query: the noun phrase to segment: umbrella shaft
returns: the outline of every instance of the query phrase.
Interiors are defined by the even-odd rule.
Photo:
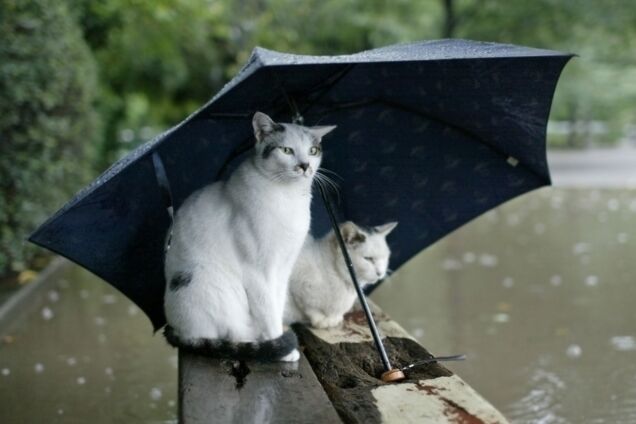
[[[329,200],[323,187],[319,186],[320,193],[326,208],[333,228],[344,258],[345,262],[364,312],[377,349],[380,355],[381,360],[386,372],[392,369],[389,359],[383,344],[378,330],[365,297],[364,293],[361,288],[357,279],[353,265],[341,234]]]

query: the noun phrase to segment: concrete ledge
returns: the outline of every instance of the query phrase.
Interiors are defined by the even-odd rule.
[[[432,363],[407,373],[407,380],[397,383],[385,383],[379,379],[383,369],[375,348],[362,311],[357,310],[347,314],[342,327],[326,330],[313,329],[303,326],[294,326],[309,361],[335,408],[344,423],[493,423],[507,423],[506,419],[490,404],[456,375],[438,363]],[[419,360],[430,358],[431,354],[414,340],[404,329],[373,305],[371,305],[393,367],[403,367]]]
[[[179,352],[179,422],[188,424],[199,423],[234,423],[238,424],[285,423],[330,424],[340,422],[337,414],[323,390],[304,355],[298,363],[265,363],[221,360],[207,358],[183,352]]]

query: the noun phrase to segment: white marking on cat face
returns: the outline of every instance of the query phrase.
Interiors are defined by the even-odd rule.
[[[254,132],[256,139],[256,154],[255,158],[257,167],[273,179],[279,181],[290,181],[302,179],[312,179],[320,165],[322,158],[322,152],[321,141],[323,136],[333,130],[336,126],[307,127],[294,124],[284,124],[276,123],[263,113],[258,112],[254,115],[253,122]]]

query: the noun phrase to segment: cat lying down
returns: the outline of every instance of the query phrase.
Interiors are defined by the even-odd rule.
[[[331,126],[311,127],[273,122],[267,115],[257,112],[252,121],[256,143],[251,155],[243,161],[227,180],[213,183],[190,195],[176,213],[172,231],[172,243],[165,257],[165,272],[166,282],[164,307],[168,325],[164,333],[168,342],[175,347],[207,356],[246,359],[295,361],[299,359],[296,337],[292,331],[283,332],[283,315],[289,277],[310,226],[311,186],[322,159],[321,138],[336,127]]]
[[[285,323],[306,322],[317,328],[325,328],[337,326],[342,322],[344,314],[351,309],[357,295],[333,230],[323,237],[317,240],[308,235],[292,272],[288,289],[289,294],[285,309]],[[398,222],[392,222],[365,230],[349,221],[340,225],[340,230],[350,256],[359,282],[362,287],[372,284],[386,276],[390,253],[386,237],[396,226]]]

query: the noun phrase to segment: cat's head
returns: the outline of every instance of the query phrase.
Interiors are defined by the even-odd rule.
[[[365,230],[359,227],[350,220],[340,225],[340,230],[344,240],[358,278],[362,284],[371,284],[385,277],[387,272],[390,254],[390,249],[386,241],[386,236],[397,226],[398,222],[391,222]]]
[[[284,182],[304,179],[311,181],[319,167],[322,159],[322,149],[321,145],[322,137],[333,130],[335,126],[306,127],[300,125],[284,123],[277,123],[264,113],[256,112],[252,121],[256,141],[255,150],[255,159],[257,167],[274,180]]]

